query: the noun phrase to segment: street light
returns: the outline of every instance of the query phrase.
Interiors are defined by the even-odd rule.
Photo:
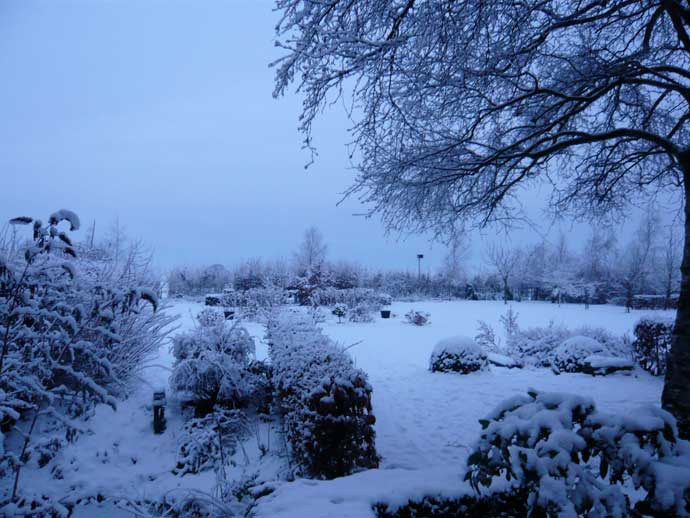
[[[417,254],[418,264],[418,280],[421,280],[421,261],[424,257],[424,255],[422,254]]]

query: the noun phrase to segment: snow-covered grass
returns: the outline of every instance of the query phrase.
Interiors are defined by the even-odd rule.
[[[493,301],[424,301],[412,303],[395,302],[391,308],[396,318],[382,319],[377,315],[373,323],[338,322],[338,318],[329,314],[322,326],[327,335],[348,348],[357,365],[367,373],[373,389],[373,412],[376,417],[377,449],[382,458],[380,469],[328,482],[300,481],[281,483],[275,493],[259,500],[258,516],[366,516],[371,503],[422,495],[435,489],[448,493],[458,481],[470,448],[479,435],[479,420],[504,398],[525,392],[530,387],[545,391],[570,392],[593,398],[601,411],[623,413],[643,403],[658,404],[663,381],[637,369],[631,375],[591,376],[583,374],[554,374],[548,369],[509,369],[492,366],[487,370],[466,375],[430,373],[428,360],[437,341],[455,335],[475,336],[479,319],[491,324],[504,344],[506,340],[499,320],[509,306]],[[152,433],[150,404],[154,387],[166,386],[173,359],[166,345],[141,373],[141,385],[128,400],[120,402],[117,412],[102,405],[88,424],[91,431],[62,452],[63,479],[54,481],[47,469],[25,471],[22,484],[40,488],[49,487],[58,494],[99,491],[104,495],[139,499],[160,497],[172,491],[198,489],[210,493],[216,481],[213,472],[181,477],[172,474],[183,421],[173,401],[169,401],[167,431],[160,436]],[[550,320],[569,327],[600,326],[616,334],[630,333],[643,312],[626,313],[622,307],[604,306],[553,305],[548,303],[526,302],[511,304],[521,327],[546,326]],[[180,330],[189,329],[202,305],[195,302],[173,301],[172,312],[180,315]],[[255,340],[257,359],[266,358],[265,328],[258,323],[244,323]],[[417,326],[404,322],[403,315],[413,309],[431,313],[431,325]],[[129,515],[112,508],[98,511],[100,517]],[[94,516],[94,507],[79,510],[77,516]],[[259,462],[258,448],[247,452],[253,461]]]

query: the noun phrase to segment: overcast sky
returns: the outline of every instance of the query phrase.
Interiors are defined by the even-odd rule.
[[[280,54],[272,45],[276,15],[269,0],[186,1],[63,0],[3,0],[0,4],[0,216],[3,220],[16,215],[45,216],[57,208],[73,209],[87,226],[94,219],[100,233],[117,217],[129,234],[141,238],[154,247],[159,265],[219,263],[232,265],[242,258],[289,256],[307,226],[316,224],[326,237],[331,258],[353,258],[373,267],[416,268],[415,253],[426,253],[429,265],[437,264],[444,250],[420,235],[400,241],[399,236],[386,237],[378,220],[352,216],[363,210],[354,199],[335,206],[354,177],[346,148],[348,123],[341,109],[330,110],[315,126],[315,142],[320,152],[315,164],[305,171],[309,155],[301,149],[302,136],[297,131],[300,100],[295,94],[278,100],[272,99],[273,71],[267,65]],[[538,198],[526,202],[538,206]],[[474,248],[482,248],[475,237]]]

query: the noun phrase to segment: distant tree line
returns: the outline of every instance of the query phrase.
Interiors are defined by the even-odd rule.
[[[219,264],[197,267],[176,267],[170,273],[168,279],[169,293],[174,296],[198,296],[230,289],[241,291],[271,287],[295,290],[306,301],[313,291],[320,288],[369,288],[396,298],[428,297],[519,300],[545,300],[595,304],[614,303],[628,307],[675,307],[679,288],[682,235],[674,226],[663,226],[655,210],[649,210],[640,221],[639,227],[628,242],[620,242],[613,226],[593,225],[586,240],[577,247],[566,233],[560,233],[555,239],[522,246],[507,244],[492,244],[484,250],[481,269],[473,272],[469,265],[470,240],[464,232],[456,232],[448,243],[446,254],[435,272],[419,274],[409,271],[375,270],[353,261],[328,261],[325,240],[317,228],[309,228],[291,260],[280,259],[267,261],[257,258],[246,260],[231,269]]]

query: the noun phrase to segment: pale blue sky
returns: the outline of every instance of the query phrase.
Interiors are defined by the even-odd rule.
[[[44,216],[58,208],[74,209],[86,224],[95,219],[101,231],[117,216],[129,233],[151,243],[162,266],[184,263],[236,263],[241,257],[290,255],[307,225],[318,225],[327,239],[332,258],[355,258],[373,267],[416,268],[415,253],[425,252],[431,265],[437,264],[444,251],[420,236],[396,242],[397,235],[386,239],[379,221],[351,216],[362,209],[353,199],[336,208],[336,204],[353,177],[346,148],[348,124],[341,109],[333,109],[320,119],[314,131],[320,157],[306,172],[303,167],[309,158],[297,130],[300,99],[294,94],[279,100],[272,99],[273,71],[267,64],[280,54],[272,45],[276,15],[269,0],[142,1],[130,0],[5,0],[0,3],[0,170],[2,181],[1,219],[19,215]]]

